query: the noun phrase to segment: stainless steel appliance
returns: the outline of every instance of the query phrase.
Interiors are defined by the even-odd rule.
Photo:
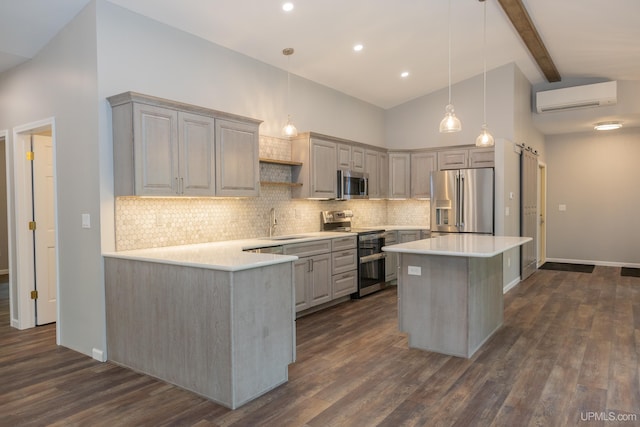
[[[350,210],[345,210],[341,211],[322,211],[322,231],[336,231],[353,232],[357,233],[358,245],[357,243],[358,261],[358,291],[350,296],[353,298],[359,298],[382,289],[386,286],[385,269],[385,259],[387,255],[381,248],[385,245],[384,230],[366,229],[355,229],[351,227],[351,221],[354,213]]]
[[[337,170],[337,199],[341,200],[358,199],[368,199],[369,195],[368,186],[368,180],[369,178],[367,173],[357,172],[349,170]]]
[[[467,233],[494,234],[494,168],[478,168],[476,169],[466,169],[435,171],[431,173],[431,230],[433,236],[439,233]]]

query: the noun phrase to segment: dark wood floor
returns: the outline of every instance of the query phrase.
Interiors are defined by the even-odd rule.
[[[640,278],[619,277],[619,268],[597,267],[592,274],[549,271],[539,271],[505,295],[505,325],[469,360],[407,348],[407,338],[397,331],[396,293],[394,288],[297,320],[297,362],[290,366],[288,383],[236,410],[228,410],[189,392],[109,363],[100,363],[78,353],[55,345],[55,325],[20,331],[8,327],[8,285],[0,285],[0,426],[46,425],[129,426],[193,425],[202,426],[445,426],[494,425],[499,426],[640,425],[639,353],[640,349]],[[617,423],[609,421],[612,417],[631,420]]]

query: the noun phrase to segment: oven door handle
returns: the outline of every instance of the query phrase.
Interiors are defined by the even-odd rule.
[[[383,259],[387,257],[387,253],[383,252],[384,253],[379,253],[366,256],[362,257],[359,258],[360,263],[365,263],[378,260]]]

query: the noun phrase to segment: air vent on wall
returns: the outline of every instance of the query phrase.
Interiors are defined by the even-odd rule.
[[[601,83],[563,88],[559,89],[537,92],[536,95],[536,109],[538,113],[557,111],[561,111],[573,109],[591,107],[597,107],[607,105],[613,105],[617,103],[617,81],[610,81]]]

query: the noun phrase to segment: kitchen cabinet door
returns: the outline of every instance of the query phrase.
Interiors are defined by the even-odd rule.
[[[258,125],[243,123],[228,120],[216,119],[216,141],[215,146],[216,158],[216,195],[223,196],[241,197],[252,196],[259,196],[259,168]]]
[[[371,150],[366,150],[365,155],[365,171],[369,176],[368,185],[370,198],[380,198],[380,179],[379,166],[380,168],[379,159],[379,152]]]
[[[364,148],[347,144],[337,144],[337,168],[360,172],[364,172],[365,168],[365,152]]]
[[[179,182],[180,174],[179,170],[178,137],[178,114],[176,110],[136,103],[133,106],[133,138],[134,184],[133,194],[122,194],[126,195],[155,196],[176,196],[179,192]],[[118,135],[118,131],[114,131],[114,135]]]
[[[309,260],[306,258],[300,258],[293,263],[295,287],[295,306],[296,312],[304,310],[310,307],[308,293],[309,287],[308,283],[310,279],[309,274]]]
[[[421,230],[399,230],[398,233],[398,239],[399,243],[404,243],[422,239],[421,238]]]
[[[385,265],[385,281],[389,282],[397,279],[398,257],[397,253],[390,252],[386,252]],[[384,235],[385,239],[385,245],[393,245],[398,243],[397,238],[397,232],[392,230],[386,231]]]
[[[442,151],[438,153],[438,170],[459,169],[468,167],[468,153],[469,153],[467,149],[458,149],[454,150],[450,150]]]
[[[470,148],[469,151],[469,164],[471,168],[490,167],[494,167],[495,165],[494,148]]]
[[[300,258],[294,262],[295,292],[295,298],[296,312],[301,311],[326,302],[330,301],[332,297],[331,290],[331,253],[324,254]]]
[[[332,296],[331,293],[331,254],[323,254],[310,257],[311,265],[310,279],[309,283],[310,287],[308,295],[310,299],[310,306],[318,305],[330,301]]]
[[[389,199],[405,199],[410,197],[410,153],[389,153]]]
[[[182,112],[178,112],[179,124],[179,147],[180,169],[178,186],[179,194],[187,196],[215,196],[215,142],[215,118]]]
[[[311,139],[311,193],[310,197],[315,198],[335,198],[337,189],[336,149],[336,144],[332,142],[316,139]]]
[[[432,171],[436,170],[437,164],[437,153],[433,152],[417,152],[411,154],[411,197],[419,199],[428,199],[431,197],[430,182],[430,175]]]
[[[389,165],[388,154],[380,151],[379,156],[379,198],[387,198],[389,191]]]

